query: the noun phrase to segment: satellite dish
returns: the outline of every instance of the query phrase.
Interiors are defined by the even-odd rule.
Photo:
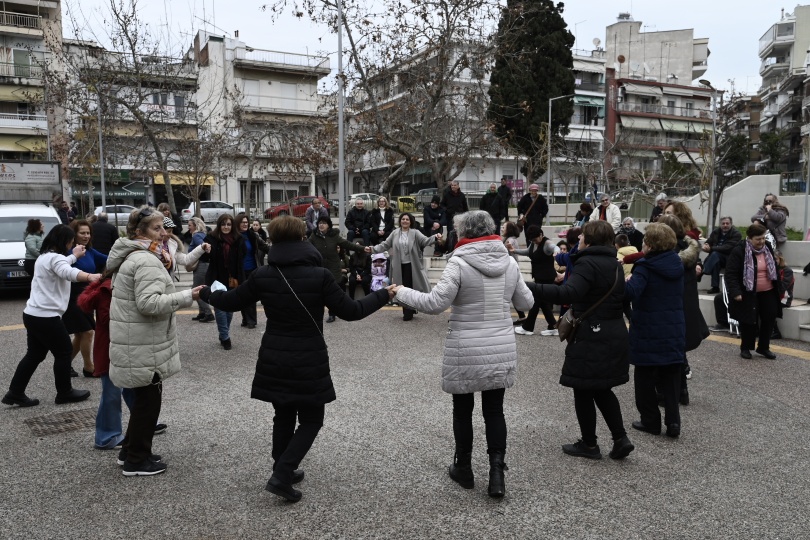
[[[630,68],[632,72],[636,72],[639,70],[640,66],[641,65],[637,62],[634,61],[630,63]]]
[[[599,48],[600,44],[601,46],[601,42],[600,38],[597,37],[592,40],[594,47]]]
[[[643,67],[646,73],[649,74],[651,71],[651,67],[645,62],[644,64],[643,62]]]
[[[614,62],[613,66],[615,71],[620,72],[621,67],[619,63],[618,62]]]
[[[624,63],[626,59],[625,59],[624,55],[620,55],[617,57],[617,61],[621,64],[623,64]]]

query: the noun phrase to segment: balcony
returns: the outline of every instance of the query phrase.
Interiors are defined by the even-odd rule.
[[[0,11],[0,34],[28,35],[37,36],[42,36],[42,19],[40,16],[28,14],[3,11]]]
[[[309,73],[324,76],[330,74],[330,65],[329,58],[323,57],[251,48],[247,47],[235,49],[236,56],[234,60],[235,65],[248,68],[298,74]]]
[[[605,125],[605,119],[591,115],[579,114],[575,114],[571,116],[570,125],[586,126],[595,127],[599,127],[603,128]]]
[[[810,124],[805,124],[803,125],[802,125],[800,130],[800,134],[802,137],[810,135]]]
[[[318,100],[293,98],[259,95],[245,94],[243,100],[243,106],[248,112],[257,113],[288,114],[291,115],[314,116],[319,115]]]
[[[711,111],[699,109],[683,107],[670,107],[658,104],[651,104],[622,102],[617,104],[617,110],[621,112],[642,113],[666,116],[673,116],[691,118],[711,119]]]
[[[708,60],[698,61],[693,63],[692,70],[692,74],[693,80],[704,75],[708,68]]]
[[[810,108],[810,96],[806,97],[802,100],[802,109],[805,109]]]
[[[604,93],[605,91],[605,83],[600,83],[582,82],[574,87],[576,90],[597,92]]]
[[[35,134],[47,131],[47,119],[45,115],[22,114],[10,114],[0,113],[0,132],[8,133],[27,134]]]
[[[780,115],[799,107],[802,102],[802,97],[793,95],[781,103],[779,105],[778,111]]]
[[[0,77],[14,77],[24,79],[41,79],[43,72],[42,68],[36,65],[29,65],[9,63],[0,63]]]
[[[775,24],[765,32],[759,41],[759,56],[761,57],[771,51],[773,47],[782,44],[788,44],[793,42],[795,38],[795,24],[792,22],[784,22]]]
[[[774,74],[786,70],[789,66],[791,60],[789,56],[782,56],[780,57],[773,57],[765,58],[761,63],[759,72],[762,77],[766,77],[770,74]]]

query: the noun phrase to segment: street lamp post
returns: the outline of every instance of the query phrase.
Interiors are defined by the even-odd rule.
[[[712,90],[712,176],[710,186],[710,191],[709,208],[707,220],[707,234],[712,232],[715,222],[714,207],[715,209],[715,195],[717,183],[717,172],[716,174],[717,164],[716,148],[717,138],[717,91],[709,81],[705,79],[699,79],[700,83]]]
[[[547,143],[548,147],[547,180],[547,195],[549,198],[549,204],[551,201],[552,169],[551,165],[552,161],[551,143],[552,137],[551,125],[552,113],[552,101],[572,97],[576,94],[569,94],[566,95],[550,98],[548,104],[548,120]]]
[[[344,80],[342,50],[342,21],[343,17],[341,0],[337,0],[336,6],[337,10],[338,50],[338,161],[338,217],[339,229],[343,232],[343,217],[345,214],[345,180],[344,139]]]

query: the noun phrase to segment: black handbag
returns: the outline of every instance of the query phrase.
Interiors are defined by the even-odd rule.
[[[558,321],[556,326],[560,341],[566,341],[571,344],[574,341],[579,325],[600,305],[611,295],[618,283],[620,278],[619,269],[621,268],[617,265],[616,272],[616,278],[613,285],[610,289],[599,301],[594,304],[580,317],[574,319],[573,308],[570,308]]]

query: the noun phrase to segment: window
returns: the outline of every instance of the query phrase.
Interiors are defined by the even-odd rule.
[[[154,105],[163,106],[168,104],[168,93],[157,93],[152,95],[152,100]]]
[[[175,118],[182,119],[185,117],[185,96],[179,95],[174,95]]]
[[[281,83],[281,103],[279,108],[286,109],[297,109],[297,85],[294,83]]]

